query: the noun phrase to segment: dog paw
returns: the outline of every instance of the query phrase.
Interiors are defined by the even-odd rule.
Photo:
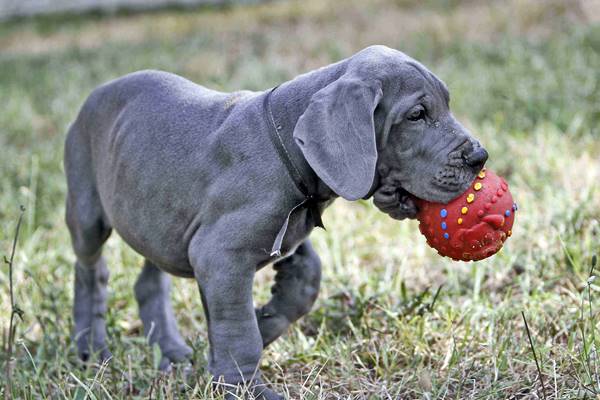
[[[96,343],[90,344],[90,334],[83,334],[76,338],[79,359],[85,363],[90,362],[96,361],[99,363],[103,363],[107,361],[112,358],[112,354],[107,347],[104,341],[97,341]]]
[[[267,387],[260,378],[252,381],[234,385],[222,383],[214,383],[215,389],[225,393],[225,400],[237,400],[241,399],[250,400],[285,400],[285,398]]]
[[[193,366],[193,358],[192,360],[193,351],[190,347],[186,345],[182,345],[162,352],[162,357],[159,365],[159,369],[164,372],[170,372],[175,364],[179,367],[183,367],[184,371],[187,369],[191,370]]]
[[[259,388],[254,390],[252,394],[256,400],[282,400],[286,399],[284,397],[269,389],[265,387],[261,388]]]
[[[280,314],[268,305],[262,307],[255,310],[259,327],[263,342],[263,347],[266,347],[285,332],[289,328],[290,323],[286,317]]]

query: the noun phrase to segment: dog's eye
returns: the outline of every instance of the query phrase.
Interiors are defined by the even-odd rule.
[[[411,121],[417,121],[422,120],[425,118],[426,112],[425,108],[423,106],[419,105],[409,112],[406,118]]]

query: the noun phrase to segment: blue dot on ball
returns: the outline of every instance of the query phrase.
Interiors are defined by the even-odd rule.
[[[511,213],[510,210],[506,210],[505,212],[505,216],[508,217],[512,214]]]
[[[441,217],[444,218],[448,215],[446,214],[448,214],[446,209],[442,209],[440,212]]]
[[[443,236],[445,239],[449,239],[450,235],[446,232],[446,234],[445,232]]]
[[[444,230],[448,229],[447,228],[447,226],[446,222],[442,222],[441,224],[441,228]]]

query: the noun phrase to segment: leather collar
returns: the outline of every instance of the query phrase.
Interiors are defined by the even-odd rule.
[[[304,199],[290,210],[282,226],[277,235],[269,256],[278,257],[282,255],[281,250],[282,244],[285,237],[291,216],[298,210],[307,209],[313,221],[315,226],[324,228],[318,204],[327,200],[318,197],[317,193],[311,191],[300,170],[294,162],[289,152],[284,143],[282,136],[282,126],[275,121],[271,106],[271,95],[278,87],[274,87],[267,94],[264,99],[264,109],[270,124],[269,137],[280,158],[284,165],[289,176],[299,191],[304,195]]]

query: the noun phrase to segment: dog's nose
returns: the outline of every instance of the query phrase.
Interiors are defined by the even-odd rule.
[[[488,158],[488,152],[482,147],[477,148],[467,155],[464,156],[465,161],[467,164],[475,169],[479,169],[483,167]]]

